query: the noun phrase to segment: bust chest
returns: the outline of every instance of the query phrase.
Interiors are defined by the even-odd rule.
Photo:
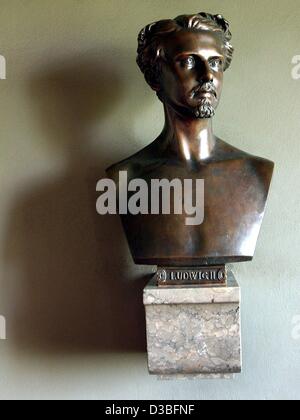
[[[264,213],[272,172],[268,162],[253,158],[213,162],[201,165],[192,169],[181,163],[175,162],[153,162],[140,169],[131,171],[131,177],[135,176],[144,179],[149,186],[149,195],[150,191],[151,180],[156,179],[160,180],[165,179],[170,181],[177,179],[183,181],[188,179],[193,181],[193,189],[196,189],[196,179],[202,179],[204,183],[204,220],[202,224],[195,226],[187,226],[186,221],[187,214],[132,215],[123,216],[122,220],[133,257],[136,263],[162,265],[191,265],[218,264],[234,261],[252,260]],[[197,192],[193,190],[193,198]]]

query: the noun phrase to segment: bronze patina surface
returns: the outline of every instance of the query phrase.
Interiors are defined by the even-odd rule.
[[[154,142],[133,156],[109,168],[108,175],[117,182],[119,171],[127,171],[129,179],[142,178],[150,185],[152,179],[205,179],[205,220],[200,226],[186,226],[185,221],[186,215],[122,215],[122,221],[135,263],[164,266],[192,266],[215,265],[251,260],[253,257],[264,213],[274,165],[271,161],[251,155],[232,146],[213,134],[212,120],[221,96],[224,71],[232,64],[233,48],[230,43],[231,35],[228,22],[220,15],[201,13],[196,15],[185,15],[172,20],[165,20],[146,26],[139,35],[138,64],[145,76],[146,80],[163,104],[165,115],[165,125],[162,132]],[[242,96],[234,100],[242,100]]]

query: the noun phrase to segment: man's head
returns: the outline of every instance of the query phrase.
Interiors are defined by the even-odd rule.
[[[234,50],[230,43],[231,35],[228,22],[220,15],[213,15],[205,13],[200,13],[196,15],[186,15],[180,16],[173,20],[164,20],[148,25],[140,32],[138,40],[138,55],[137,62],[148,83],[156,92],[161,101],[172,107],[175,111],[184,116],[189,116],[195,118],[211,118],[214,114],[220,98],[223,79],[223,72],[230,66]]]

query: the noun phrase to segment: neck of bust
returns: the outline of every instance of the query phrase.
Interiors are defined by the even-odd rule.
[[[183,117],[167,104],[164,105],[165,113],[165,125],[163,133],[163,137],[171,149],[184,161],[202,161],[210,158],[216,145],[216,139],[213,133],[212,122],[212,118],[206,119]]]

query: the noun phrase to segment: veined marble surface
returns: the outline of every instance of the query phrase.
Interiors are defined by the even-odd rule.
[[[240,289],[231,273],[228,287],[200,288],[191,287],[181,288],[158,288],[152,283],[146,287],[144,297],[146,312],[149,372],[167,378],[189,375],[204,375],[203,378],[226,376],[241,371],[240,306]]]

